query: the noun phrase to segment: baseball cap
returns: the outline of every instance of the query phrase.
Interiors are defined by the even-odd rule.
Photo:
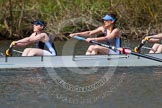
[[[105,15],[102,19],[104,20],[108,20],[115,21],[117,19],[109,15]]]
[[[36,20],[30,23],[34,24],[32,25],[37,25],[46,26],[46,23],[44,21],[40,20]]]

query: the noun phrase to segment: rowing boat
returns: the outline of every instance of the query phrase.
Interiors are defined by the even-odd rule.
[[[160,62],[137,56],[133,55],[128,55],[122,54],[120,55],[82,55],[64,56],[42,56],[24,57],[0,57],[0,68],[25,68],[32,67],[30,68],[37,67],[51,67],[55,68],[68,67],[106,67],[140,67],[145,66],[149,67],[154,66],[162,66],[162,62]],[[153,57],[162,58],[162,54],[146,54]]]
[[[145,66],[149,67],[154,66],[162,66],[162,54],[143,54],[131,51],[130,49],[124,48],[118,48],[114,46],[107,45],[93,40],[92,40],[89,42],[103,47],[105,47],[113,50],[122,52],[124,54],[116,55],[82,55],[62,56],[42,56],[18,57],[7,57],[11,54],[12,55],[13,48],[12,44],[6,51],[6,55],[8,56],[2,57],[0,59],[0,68],[15,68],[42,67],[51,67],[55,68],[68,67],[79,67],[77,68],[86,67],[140,67]],[[82,41],[86,41],[86,38],[78,36],[74,36],[74,38]]]

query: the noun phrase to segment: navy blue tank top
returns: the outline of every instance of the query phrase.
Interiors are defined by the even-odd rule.
[[[57,54],[57,52],[54,44],[50,38],[49,41],[44,43],[45,42],[40,41],[36,43],[36,48],[38,48],[46,50],[50,52],[51,54],[56,56]]]

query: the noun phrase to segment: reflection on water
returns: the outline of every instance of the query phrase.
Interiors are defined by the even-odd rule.
[[[113,73],[109,70],[114,70],[104,67],[99,68],[78,68],[80,69],[74,68],[69,69],[67,68],[34,68],[12,69],[0,69],[0,107],[5,108],[20,108],[18,107],[25,108],[161,108],[162,102],[162,67],[141,67],[135,68],[131,67],[123,68],[125,67],[119,68],[115,68],[115,72]],[[89,71],[93,71],[86,74],[81,74],[78,70]]]

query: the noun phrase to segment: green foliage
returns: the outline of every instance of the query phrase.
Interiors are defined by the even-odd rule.
[[[4,27],[2,26],[4,25],[0,24],[0,30]]]
[[[153,0],[155,1],[149,0],[95,0],[0,0],[0,12],[1,10],[0,17],[0,23],[5,26],[1,26],[1,28],[5,28],[10,34],[10,36],[22,36],[24,32],[22,32],[24,29],[28,29],[29,26],[29,22],[36,19],[42,19],[46,20],[48,24],[48,28],[49,32],[53,33],[53,32],[57,33],[64,32],[75,32],[75,30],[79,30],[77,26],[81,26],[80,29],[91,29],[92,25],[96,25],[95,21],[101,21],[101,19],[105,14],[110,13],[116,13],[118,16],[119,22],[118,20],[118,25],[120,25],[120,28],[125,29],[131,30],[135,28],[144,28],[146,29],[153,26],[158,24],[161,23],[162,11],[162,1],[160,0]],[[71,22],[71,20],[75,18],[81,18],[78,23],[78,21],[79,20]],[[84,22],[83,18],[85,18],[89,21],[91,21],[90,23]],[[69,22],[71,23],[66,23]]]

